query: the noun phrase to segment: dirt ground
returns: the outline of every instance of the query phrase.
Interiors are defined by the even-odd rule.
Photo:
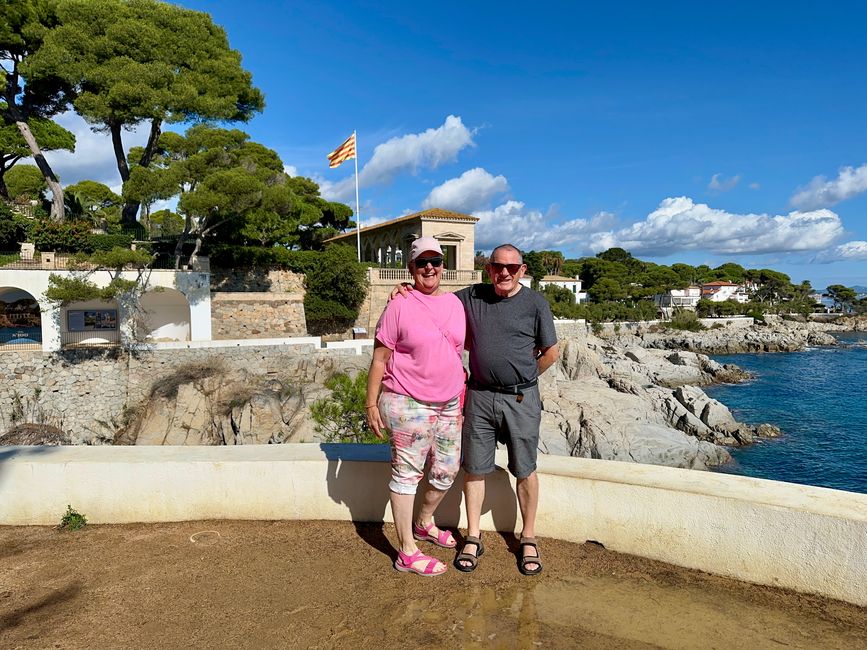
[[[232,647],[237,648],[382,648],[646,648],[867,648],[867,609],[772,588],[755,586],[608,551],[595,544],[578,545],[547,539],[539,541],[546,570],[540,577],[524,577],[517,572],[513,542],[502,535],[485,533],[486,551],[475,574],[461,574],[449,564],[455,553],[426,544],[422,547],[450,565],[445,577],[425,578],[393,571],[393,526],[331,522],[207,522],[90,526],[74,533],[43,527],[0,527],[0,648]]]

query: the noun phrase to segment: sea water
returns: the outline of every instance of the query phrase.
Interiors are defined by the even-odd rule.
[[[732,449],[733,462],[721,468],[722,472],[867,493],[867,332],[838,334],[839,346],[810,348],[802,352],[728,355],[715,357],[717,361],[736,364],[756,376],[746,384],[709,387],[706,392],[729,407],[737,419],[752,424],[767,422],[779,426],[785,435],[777,439],[762,439],[750,446]]]

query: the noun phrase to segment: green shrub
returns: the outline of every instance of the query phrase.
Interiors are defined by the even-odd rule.
[[[666,323],[666,326],[671,329],[689,331],[701,331],[706,329],[704,325],[700,322],[696,313],[690,310],[676,308],[670,321]]]
[[[325,387],[331,390],[331,396],[316,401],[310,408],[316,431],[322,434],[324,439],[328,442],[357,443],[388,443],[388,437],[380,439],[367,427],[365,406],[368,372],[359,372],[354,380],[344,373],[338,373],[326,380]]]
[[[67,509],[61,520],[58,529],[65,530],[76,531],[81,529],[87,525],[87,521],[85,515],[79,513],[70,506],[72,505],[68,505]]]
[[[87,252],[105,251],[109,251],[115,248],[129,249],[133,240],[132,236],[125,234],[91,234],[86,239],[85,244],[85,248],[81,249]]]
[[[35,222],[25,217],[12,213],[10,209],[4,204],[0,202],[0,251],[6,251],[10,252],[19,250],[21,243],[28,240],[28,233],[29,227]]]
[[[49,285],[44,294],[45,298],[51,302],[62,305],[74,302],[96,300],[110,301],[115,300],[122,294],[134,291],[140,285],[134,280],[127,280],[117,277],[113,278],[106,287],[98,287],[92,282],[84,278],[60,276],[52,273],[49,277]]]
[[[41,220],[34,223],[30,232],[30,237],[38,251],[75,252],[89,250],[89,239],[92,235],[90,222],[74,221],[61,223],[48,220]]]

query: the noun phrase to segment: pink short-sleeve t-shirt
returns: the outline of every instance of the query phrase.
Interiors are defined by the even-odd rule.
[[[461,355],[464,345],[466,326],[465,312],[462,304],[453,293],[445,293],[434,296],[412,290],[406,298],[399,296],[389,302],[377,325],[376,338],[392,351],[383,376],[383,385],[389,390],[427,402],[446,402],[460,394],[465,380]]]

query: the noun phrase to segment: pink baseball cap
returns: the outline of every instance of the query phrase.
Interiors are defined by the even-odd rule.
[[[438,241],[434,237],[424,236],[413,241],[410,254],[410,261],[414,261],[421,254],[426,251],[434,251],[441,255],[444,254]]]

